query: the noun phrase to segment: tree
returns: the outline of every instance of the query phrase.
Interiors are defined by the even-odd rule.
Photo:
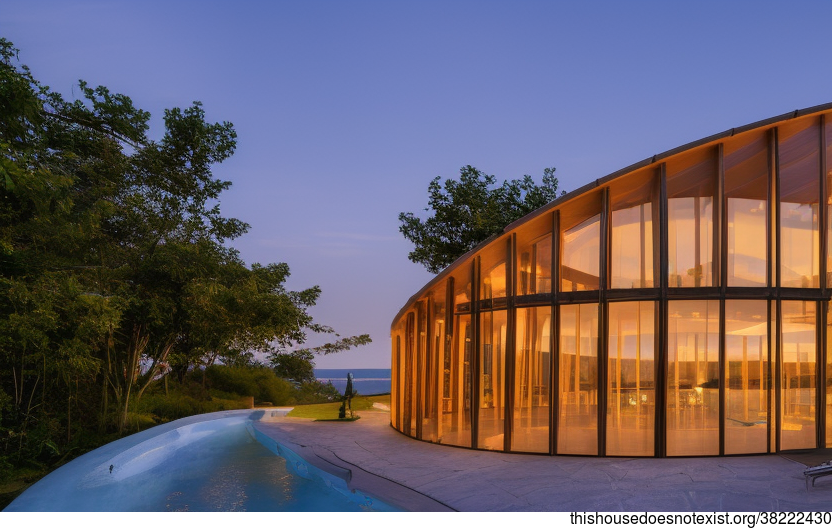
[[[271,352],[268,357],[269,362],[279,376],[301,384],[314,382],[316,379],[314,373],[315,362],[314,361],[315,355],[325,355],[345,351],[355,347],[365,345],[373,342],[368,334],[343,338],[336,334],[337,341],[312,348],[305,348],[293,350],[281,349],[276,349]],[[322,327],[318,330],[327,333],[332,333],[332,328]]]
[[[531,176],[525,175],[522,179],[505,181],[498,187],[493,187],[497,181],[493,175],[488,175],[469,165],[461,168],[459,181],[447,178],[443,185],[439,176],[433,179],[428,186],[428,218],[423,220],[412,213],[399,213],[400,231],[404,237],[414,244],[415,248],[408,256],[412,262],[423,264],[430,272],[437,273],[483,241],[500,232],[512,222],[545,205],[557,197],[558,182],[554,168],[544,169],[541,185],[537,185]]]
[[[129,97],[80,82],[81,99],[69,101],[39,83],[17,59],[17,50],[6,39],[0,39],[0,467],[8,453],[16,450],[19,458],[35,459],[71,443],[76,429],[89,439],[91,430],[124,432],[129,412],[146,389],[173,371],[181,375],[221,360],[246,368],[253,351],[289,350],[304,343],[308,334],[333,330],[314,321],[307,311],[321,295],[317,285],[301,291],[286,290],[289,267],[284,263],[247,266],[227,243],[247,231],[245,222],[220,215],[219,197],[231,184],[213,177],[212,168],[234,154],[237,136],[230,122],[207,122],[201,103],[165,111],[163,138],[148,139],[150,114],[135,107]],[[335,350],[364,335],[326,345]]]

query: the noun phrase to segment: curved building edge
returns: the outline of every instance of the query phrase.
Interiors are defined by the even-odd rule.
[[[431,442],[498,451],[611,456],[690,456],[764,453],[832,446],[832,409],[827,410],[827,385],[832,384],[832,365],[827,364],[831,250],[832,103],[793,112],[716,134],[651,157],[588,184],[527,215],[458,259],[413,296],[397,315],[392,326],[392,424],[400,433]]]

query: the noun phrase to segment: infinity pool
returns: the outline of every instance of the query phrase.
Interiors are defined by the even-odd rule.
[[[307,464],[285,446],[276,445],[288,459],[278,456],[255,439],[261,435],[253,430],[250,423],[263,415],[262,411],[229,411],[178,420],[111,443],[74,460],[43,478],[11,503],[4,511],[360,511],[395,511],[392,507],[368,495],[350,489],[344,480]]]

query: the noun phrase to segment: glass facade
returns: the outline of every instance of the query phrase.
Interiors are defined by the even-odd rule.
[[[518,309],[517,313],[514,372],[514,394],[512,440],[511,449],[515,451],[548,453],[549,449],[550,423],[550,396],[552,360],[552,325],[551,308],[547,306]]]
[[[555,201],[512,226],[437,276],[398,314],[391,328],[392,395],[391,425],[404,434],[425,441],[486,450],[547,454],[643,457],[757,454],[832,446],[832,240],[832,105],[728,132],[651,159]]]
[[[735,138],[725,143],[724,150],[724,179],[727,232],[727,286],[766,286],[769,266],[767,245],[763,242],[768,241],[769,227],[769,216],[768,198],[770,190],[769,179],[770,162],[768,133],[760,132],[749,138]]]
[[[598,306],[593,304],[563,306],[560,310],[559,382],[558,411],[557,452],[563,454],[578,454],[591,455],[598,454],[598,398],[599,394],[598,373]]]
[[[719,403],[720,381],[719,354],[719,302],[712,300],[668,301],[667,380],[666,406],[667,410],[667,456],[702,455],[719,455]]]
[[[725,319],[725,454],[762,453],[768,452],[769,409],[768,402],[770,371],[769,345],[768,300],[727,300]]]
[[[611,187],[612,202],[610,266],[610,289],[649,288],[654,287],[653,230],[653,199],[656,188],[655,170],[649,170],[624,178]]]
[[[691,153],[668,162],[666,168],[667,174],[668,256],[668,284],[670,288],[683,287],[708,287],[714,285],[714,204],[718,170],[718,151],[714,147]]]
[[[818,208],[820,197],[820,134],[819,119],[813,119],[778,128],[779,177],[780,185],[779,217],[780,225],[780,285],[784,287],[813,288],[819,287],[819,253]]]
[[[816,443],[816,391],[815,387],[816,371],[816,303],[801,301],[782,301],[780,370],[781,396],[781,413],[780,446],[781,450],[814,448]]]
[[[574,291],[599,290],[600,259],[601,205],[600,196],[590,195],[570,210],[570,215],[561,215],[561,222],[563,222],[560,263],[561,291],[566,292]]]
[[[552,292],[552,243],[552,220],[551,215],[544,215],[541,219],[530,224],[529,228],[518,233],[516,267],[517,271],[516,286],[516,295],[520,296],[548,294]]]
[[[636,301],[611,303],[609,309],[607,368],[607,391],[606,454],[610,456],[652,456],[654,452],[656,405],[657,400],[655,392],[656,386],[655,337],[654,327],[655,317],[655,301]]]
[[[503,450],[504,444],[504,415],[506,399],[505,373],[506,367],[506,332],[507,328],[506,310],[480,313],[480,341],[478,377],[479,384],[478,435],[477,447],[482,449]]]

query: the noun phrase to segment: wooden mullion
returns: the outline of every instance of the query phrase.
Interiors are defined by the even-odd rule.
[[[551,315],[550,334],[550,383],[549,406],[549,453],[553,455],[557,452],[557,438],[559,395],[559,362],[560,358],[559,351],[560,334],[559,307],[560,275],[561,247],[560,218],[560,211],[556,210],[553,214],[552,221],[552,267],[551,271],[552,283],[552,302],[550,310]]]
[[[654,372],[656,389],[655,398],[656,410],[654,420],[655,433],[654,438],[654,456],[666,456],[666,392],[668,369],[667,347],[668,343],[668,316],[669,272],[667,264],[669,260],[668,225],[668,204],[666,164],[662,164],[659,173],[659,196],[658,200],[659,224],[659,271],[661,294],[657,303],[654,302],[654,331],[655,368]]]
[[[504,451],[510,451],[512,443],[515,390],[516,344],[516,309],[514,303],[516,291],[515,271],[516,245],[516,233],[508,237],[506,251],[507,255],[506,268],[506,294],[507,298],[506,315],[506,347],[504,371],[505,375],[504,443]]]

